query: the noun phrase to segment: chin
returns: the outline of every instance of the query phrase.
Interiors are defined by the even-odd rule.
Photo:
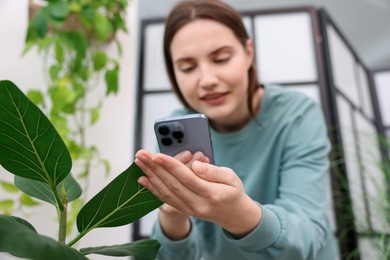
[[[229,116],[221,113],[208,113],[210,114],[206,114],[210,121],[219,123],[223,123],[229,120]]]

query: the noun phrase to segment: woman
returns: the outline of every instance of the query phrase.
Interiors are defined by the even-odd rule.
[[[175,114],[203,113],[207,115],[212,126],[211,133],[215,156],[215,165],[208,164],[208,158],[199,152],[192,154],[186,151],[172,157],[142,150],[137,153],[135,162],[146,173],[138,181],[165,203],[160,209],[158,222],[154,228],[153,237],[161,242],[158,259],[336,259],[335,241],[326,219],[328,180],[327,176],[329,144],[323,118],[320,110],[314,102],[303,95],[275,86],[263,86],[258,83],[254,63],[254,48],[238,13],[228,5],[216,0],[180,1],[172,10],[166,21],[166,29],[164,37],[164,56],[169,77],[175,92],[186,108]]]

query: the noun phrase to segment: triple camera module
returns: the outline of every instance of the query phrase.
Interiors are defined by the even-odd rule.
[[[178,122],[174,122],[174,123],[160,125],[158,128],[158,132],[161,136],[161,143],[166,146],[170,146],[176,142],[179,144],[183,143],[184,133],[183,126],[179,123]]]

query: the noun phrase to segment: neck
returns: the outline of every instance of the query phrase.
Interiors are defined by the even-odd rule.
[[[254,116],[260,112],[260,106],[262,97],[264,92],[264,88],[260,87],[254,94],[252,104],[253,104],[252,108],[253,114],[247,109],[245,115],[247,115],[242,117],[236,122],[228,124],[224,123],[218,123],[210,121],[210,123],[215,130],[219,132],[224,133],[234,132],[239,130],[243,128],[252,118]]]

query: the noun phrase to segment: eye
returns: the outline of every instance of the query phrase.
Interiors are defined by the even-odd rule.
[[[216,59],[214,62],[218,64],[222,64],[227,62],[229,59],[230,58],[224,58],[220,59]]]
[[[217,64],[223,64],[229,61],[231,57],[230,55],[224,54],[222,55],[220,55],[215,58],[214,61]]]
[[[188,73],[195,69],[196,65],[195,63],[191,62],[182,62],[184,63],[179,63],[177,67],[179,68],[177,69],[184,73]]]
[[[180,68],[180,72],[181,71],[185,73],[188,73],[192,71],[195,67],[196,66],[184,66]]]

